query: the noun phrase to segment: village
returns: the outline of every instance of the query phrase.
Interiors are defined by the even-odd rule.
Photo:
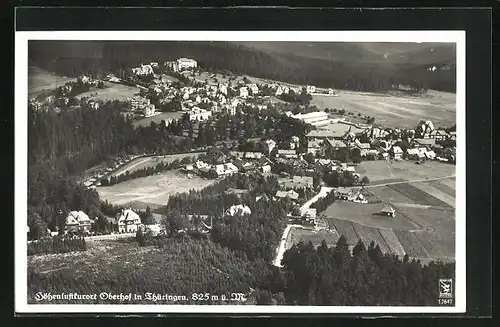
[[[236,147],[224,152],[219,145],[207,148],[205,154],[193,161],[179,167],[178,171],[185,176],[187,185],[193,177],[208,180],[219,180],[235,174],[260,175],[273,175],[278,177],[280,188],[274,195],[273,200],[288,199],[296,205],[296,210],[289,213],[290,225],[313,229],[328,229],[328,223],[316,208],[315,202],[322,198],[329,199],[325,206],[336,200],[354,203],[359,206],[367,205],[371,196],[364,188],[373,182],[370,169],[358,169],[362,162],[387,162],[388,167],[396,162],[407,162],[424,166],[429,162],[440,162],[453,165],[455,161],[456,131],[449,128],[435,128],[433,122],[425,119],[412,129],[402,129],[381,126],[373,123],[373,118],[362,121],[347,115],[339,115],[329,111],[303,106],[304,110],[295,114],[290,111],[281,112],[285,116],[309,126],[309,131],[304,135],[296,135],[282,139],[262,138],[253,140],[255,151],[239,151]],[[326,96],[340,96],[332,89],[319,89],[312,85],[294,88],[274,82],[258,84],[252,83],[246,78],[237,78],[225,83],[212,78],[202,81],[196,78],[204,73],[193,59],[182,58],[162,64],[153,62],[131,69],[126,77],[109,74],[100,80],[81,75],[77,80],[77,84],[90,92],[88,98],[82,97],[92,108],[99,110],[100,102],[92,97],[104,84],[136,86],[139,92],[124,100],[123,115],[133,120],[139,120],[162,115],[161,107],[171,108],[175,118],[161,119],[160,123],[166,126],[178,120],[187,119],[192,122],[212,122],[222,115],[235,116],[245,108],[251,108],[259,112],[267,110],[274,100],[284,95],[307,96],[314,94],[322,94]],[[116,217],[107,217],[111,225],[108,235],[129,235],[141,230],[158,235],[165,231],[159,220],[144,225],[137,209],[131,206],[123,209]],[[131,166],[139,158],[147,158],[155,154],[128,155],[114,159],[112,164],[88,177],[83,182],[86,187],[98,190],[108,184],[111,176],[117,171]],[[66,217],[65,234],[93,237],[104,233],[96,231],[97,217],[91,218],[76,207]],[[72,90],[71,84],[61,88],[58,96],[52,95],[43,101],[31,100],[38,110],[47,110],[47,105],[68,104]],[[377,206],[378,213],[396,220],[396,211],[388,200]],[[226,215],[241,215],[250,213],[251,209],[243,203],[227,209]],[[204,222],[202,228],[205,234],[211,230],[208,222]],[[190,81],[188,86],[182,86],[179,80]],[[57,231],[50,231],[51,236],[59,235]],[[287,239],[286,230],[282,241]]]

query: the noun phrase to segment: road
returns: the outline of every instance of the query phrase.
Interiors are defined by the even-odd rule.
[[[319,198],[323,198],[324,197],[334,189],[333,187],[322,187],[320,191],[312,198],[301,206],[300,211],[301,215],[304,215],[313,203],[315,203]]]
[[[94,241],[107,240],[111,240],[115,239],[131,237],[135,237],[136,234],[134,233],[124,233],[122,234],[113,234],[105,235],[91,236],[85,237],[85,240],[88,241]]]
[[[281,262],[283,258],[284,253],[286,250],[286,243],[290,229],[294,227],[299,228],[303,228],[303,226],[301,225],[290,224],[288,225],[287,225],[283,233],[280,243],[279,248],[278,246],[276,257],[273,263],[276,267],[282,267]]]

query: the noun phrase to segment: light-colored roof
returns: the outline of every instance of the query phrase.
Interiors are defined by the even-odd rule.
[[[388,205],[386,206],[381,209],[381,212],[387,212],[394,213],[395,210],[390,206]]]
[[[311,185],[313,185],[313,177],[309,176],[299,176],[295,175],[294,177],[293,175],[293,182],[296,183]]]

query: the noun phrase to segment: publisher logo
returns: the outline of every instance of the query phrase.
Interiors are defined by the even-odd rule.
[[[453,283],[452,279],[439,279],[439,286],[438,284],[439,290],[439,298],[452,298],[453,290]]]

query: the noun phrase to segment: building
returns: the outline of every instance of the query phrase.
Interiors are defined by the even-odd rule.
[[[90,231],[91,227],[91,226],[94,222],[93,220],[89,218],[89,216],[82,211],[70,211],[67,217],[66,218],[66,230],[70,232],[86,232]]]
[[[398,146],[393,146],[392,149],[392,153],[395,160],[399,160],[402,159],[403,153],[402,149]]]
[[[152,66],[148,64],[149,65],[145,65],[141,64],[141,66],[136,68],[132,68],[132,73],[138,76],[152,75],[154,74]]]
[[[239,90],[239,96],[243,98],[244,98],[248,97],[249,93],[247,87],[241,87]]]
[[[264,144],[267,149],[269,155],[272,152],[276,145],[276,143],[275,141],[271,139],[268,139],[264,141]]]
[[[380,212],[383,216],[384,215],[392,217],[395,217],[395,211],[391,206],[387,205],[388,206],[383,207]]]
[[[339,140],[332,139],[326,138],[328,139],[325,139],[323,144],[327,147],[331,148],[331,149],[336,151],[347,147],[347,146],[343,141]]]
[[[141,220],[138,214],[134,212],[131,208],[123,210],[117,215],[117,217],[118,229],[120,233],[132,233],[137,232],[138,229],[141,224]]]
[[[309,140],[308,143],[307,153],[311,153],[311,154],[315,155],[319,154],[320,156],[323,152],[322,141],[318,139],[313,139],[315,140]]]
[[[336,195],[338,199],[347,200],[351,197],[352,191],[352,189],[345,188],[343,187],[339,187],[336,191]]]
[[[432,122],[430,121],[421,121],[418,125],[415,132],[418,137],[424,138],[428,138],[432,137],[430,135],[433,130],[434,130],[434,126]]]
[[[227,209],[225,213],[227,215],[233,216],[237,215],[240,216],[247,215],[251,214],[251,210],[248,206],[240,204],[238,205],[234,205]]]
[[[278,190],[275,196],[278,198],[289,198],[292,200],[296,200],[299,198],[299,194],[296,192],[292,190],[286,191],[284,191]]]
[[[329,88],[327,92],[329,96],[330,95],[334,95],[335,94],[333,89],[331,88]]]
[[[262,173],[266,174],[271,172],[271,166],[268,164],[264,165],[261,168]]]
[[[197,68],[197,63],[194,59],[184,58],[180,58],[176,60],[175,65],[174,71],[181,71],[183,70]]]
[[[314,182],[313,177],[309,176],[293,176],[292,182],[294,186],[293,188],[303,188],[301,189],[309,188],[313,188],[314,185],[313,180]]]
[[[276,90],[275,91],[275,96],[279,96],[283,94],[284,92],[283,93],[283,88],[281,86],[277,86]]]
[[[195,121],[204,121],[210,119],[212,116],[212,112],[207,110],[196,107],[193,108],[193,109],[188,112],[189,117],[190,121],[194,122]]]
[[[252,95],[254,95],[258,94],[259,90],[258,86],[255,84],[247,84],[246,87],[251,91]]]
[[[320,126],[325,125],[330,123],[330,120],[327,113],[323,111],[318,111],[320,112],[314,112],[303,114],[300,113],[296,115],[291,115],[292,118],[300,120],[307,124],[310,124],[314,126]]]
[[[293,150],[288,150],[280,149],[279,151],[278,149],[277,157],[286,158],[298,158],[298,155],[295,149]]]
[[[224,164],[219,164],[215,166],[213,170],[217,176],[217,177],[228,176],[226,175],[231,175],[238,172],[238,169],[234,164],[230,163],[226,163]]]
[[[144,117],[149,117],[155,114],[155,109],[156,109],[154,104],[151,104],[149,99],[138,96],[132,97],[134,98],[129,99],[130,109],[136,113],[136,115]]]
[[[228,87],[227,84],[219,84],[218,87],[218,92],[224,95],[227,95],[228,91]]]
[[[313,85],[307,85],[306,88],[306,93],[311,94],[311,93],[315,93],[316,91],[316,87]]]

